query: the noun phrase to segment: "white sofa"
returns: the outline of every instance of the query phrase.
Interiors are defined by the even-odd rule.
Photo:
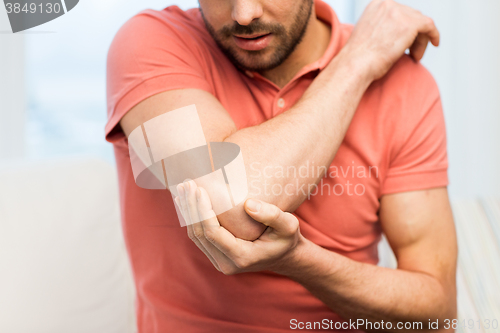
[[[134,317],[134,287],[129,263],[126,253],[120,225],[116,174],[113,167],[102,161],[87,159],[83,160],[66,160],[37,163],[13,162],[0,164],[0,332],[11,333],[132,333],[136,331]]]

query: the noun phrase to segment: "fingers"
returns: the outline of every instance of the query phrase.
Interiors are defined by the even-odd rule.
[[[220,271],[224,273],[230,272],[234,269],[234,265],[226,253],[230,253],[231,246],[235,246],[236,238],[224,228],[220,226],[217,217],[212,209],[212,205],[209,197],[206,191],[202,188],[198,188],[195,182],[191,180],[187,180],[178,187],[178,191],[184,195],[180,197],[181,206],[189,217],[191,224],[188,225],[188,233],[190,237],[211,261],[214,266]]]
[[[220,271],[220,267],[215,259],[202,243],[198,237],[196,236],[190,216],[187,199],[186,201],[187,192],[183,184],[179,184],[177,188],[179,195],[180,196],[175,198],[175,202],[179,207],[187,225],[188,236],[195,244],[208,258],[216,269]]]
[[[400,17],[400,23],[404,23],[410,26],[413,26],[419,34],[425,35],[428,39],[434,46],[438,46],[440,41],[440,34],[433,20],[419,11],[410,7],[394,2],[394,6],[398,7],[400,11],[406,13]]]
[[[219,226],[219,224],[216,216],[212,209],[211,201],[207,196],[204,200],[203,210],[199,210],[199,206],[198,203],[200,190],[197,186],[194,181],[188,181],[184,183],[185,193],[185,200],[187,203],[187,208],[192,224],[191,226],[193,230],[194,235],[209,252],[209,244],[206,239],[204,224],[208,227],[210,225],[215,226]],[[204,223],[199,223],[204,220]]]
[[[220,267],[215,259],[211,254],[200,241],[194,235],[194,233],[192,225],[188,225],[187,228],[189,237],[196,245],[207,257],[215,268],[219,271],[221,271]]]
[[[373,0],[367,7],[358,21],[344,49],[346,53],[353,52],[352,56],[347,57],[347,59],[366,59],[370,66],[363,67],[369,72],[371,79],[378,79],[384,76],[409,48],[410,54],[414,59],[421,60],[426,52],[429,41],[437,47],[440,42],[440,34],[432,19],[424,15],[419,11],[390,0]]]
[[[440,34],[434,22],[431,18],[424,16],[423,17],[422,21],[423,19],[422,27],[419,32],[422,33],[426,34],[431,42],[434,46],[439,46],[440,42]]]
[[[431,18],[425,16],[418,12],[418,19],[420,22],[420,26],[418,30],[418,34],[415,40],[410,48],[410,54],[414,59],[418,61],[422,59],[424,55],[428,45],[429,41],[435,46],[439,46],[440,40],[440,34],[434,22]]]
[[[410,48],[410,54],[415,60],[420,61],[423,57],[425,53],[429,40],[429,36],[422,34],[418,34],[418,35],[413,44]]]
[[[284,212],[275,206],[256,199],[248,199],[245,203],[245,210],[253,219],[270,227],[277,233],[283,236],[289,236],[294,235],[298,231],[299,225],[298,219],[291,214]]]
[[[203,222],[203,227],[219,227],[220,225],[215,213],[212,209],[212,205],[208,194],[205,189],[198,187],[195,192],[198,212],[200,220]]]
[[[194,227],[198,222],[200,222],[200,218],[198,213],[197,206],[196,192],[197,186],[195,182],[191,180],[186,180],[183,184],[185,196],[185,200],[187,208],[187,212],[188,212],[191,223]],[[199,228],[193,227],[195,231]]]
[[[179,194],[179,196],[174,199],[174,200],[180,209],[182,215],[186,223],[186,225],[192,224],[191,220],[190,219],[189,214],[187,210],[187,204],[184,198],[185,198],[185,192],[184,188],[181,183],[181,185],[178,185],[177,190]]]

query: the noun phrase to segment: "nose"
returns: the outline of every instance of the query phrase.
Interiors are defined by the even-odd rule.
[[[232,15],[232,19],[239,24],[244,26],[250,24],[254,20],[260,18],[263,14],[263,9],[259,1],[255,0],[234,0],[233,2]]]

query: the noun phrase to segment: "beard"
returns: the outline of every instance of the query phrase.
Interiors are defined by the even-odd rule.
[[[233,64],[243,70],[258,72],[264,72],[275,68],[282,64],[294,51],[304,37],[311,16],[314,0],[304,0],[303,3],[295,17],[291,26],[288,30],[281,23],[269,24],[257,20],[245,26],[241,25],[236,22],[232,25],[226,25],[216,32],[213,27],[206,19],[201,8],[199,8],[207,29],[220,49]],[[276,45],[269,56],[269,47],[262,50],[252,51],[242,50],[230,43],[234,35],[250,35],[260,33],[272,33]]]

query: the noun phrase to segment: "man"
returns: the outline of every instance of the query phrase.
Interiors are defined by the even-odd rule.
[[[405,329],[430,331],[430,323],[437,323],[443,331],[451,331],[456,312],[455,270],[457,249],[453,221],[447,194],[447,161],[445,128],[438,89],[430,74],[418,63],[429,41],[438,46],[439,34],[431,19],[416,11],[389,0],[373,0],[354,29],[339,23],[333,10],[323,1],[301,0],[199,0],[200,8],[183,11],[174,6],[161,11],[145,11],[128,21],[116,35],[108,57],[108,110],[107,139],[114,144],[119,175],[123,225],[136,283],[139,332],[279,332],[302,328],[360,331]],[[251,189],[248,201],[216,217],[210,217],[211,204],[205,190],[190,181],[179,186],[179,205],[187,214],[198,215],[205,221],[181,229],[169,191],[144,190],[135,185],[131,169],[126,136],[146,121],[164,113],[195,103],[208,142],[235,142],[242,150]],[[398,259],[398,270],[377,267],[377,245],[383,230]],[[310,170],[319,166],[324,171],[269,173],[270,169]],[[363,326],[351,326],[359,319]]]

